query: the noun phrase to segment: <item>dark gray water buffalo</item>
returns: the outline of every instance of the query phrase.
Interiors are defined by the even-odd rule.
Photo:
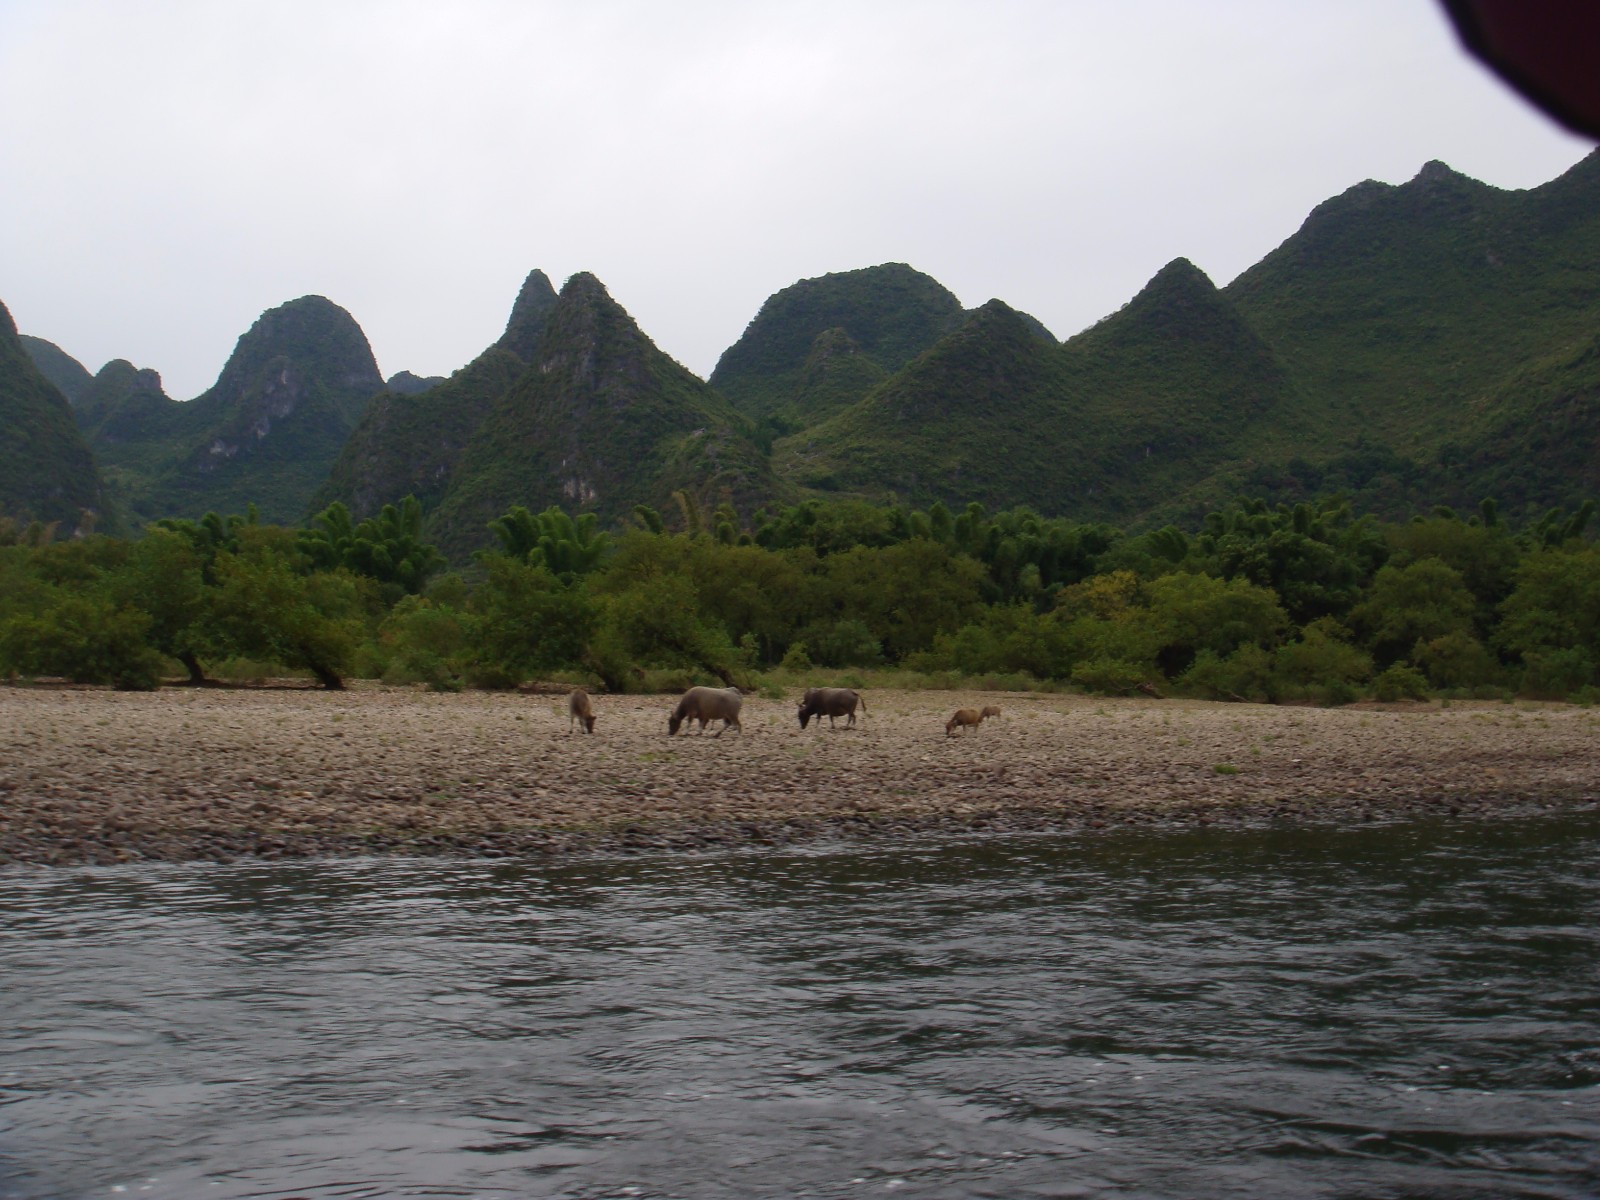
[[[866,709],[865,702],[855,690],[847,688],[808,688],[799,704],[798,715],[801,728],[805,729],[811,716],[816,716],[820,727],[820,718],[825,715],[830,719],[830,728],[836,727],[834,721],[837,716],[848,716],[847,728],[856,725],[855,711],[858,703],[864,715]]]
[[[583,688],[572,690],[569,696],[569,737],[575,721],[581,721],[587,733],[593,734],[595,719],[589,696]]]
[[[702,736],[709,721],[722,720],[723,726],[715,736],[719,737],[730,727],[743,731],[739,717],[743,696],[737,687],[722,689],[697,686],[684,693],[669,719],[669,736],[675,735],[684,721],[698,721]]]

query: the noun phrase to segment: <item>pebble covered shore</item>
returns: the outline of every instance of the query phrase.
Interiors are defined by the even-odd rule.
[[[344,693],[281,687],[119,693],[95,689],[0,686],[0,863],[58,864],[368,854],[552,855],[566,852],[683,849],[941,832],[1169,828],[1278,822],[1347,824],[1415,815],[1512,818],[1600,801],[1600,711],[1561,705],[1483,703],[1328,709],[1040,694],[868,691],[857,729],[798,728],[795,693],[782,700],[746,696],[742,733],[666,736],[673,696],[595,696],[596,734],[569,734],[564,694],[446,694],[359,684]],[[943,723],[957,707],[988,704],[1004,710],[975,730],[947,738]]]

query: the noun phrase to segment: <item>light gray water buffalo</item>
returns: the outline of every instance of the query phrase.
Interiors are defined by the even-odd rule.
[[[573,689],[569,696],[569,737],[575,721],[581,721],[587,733],[593,734],[595,719],[589,696],[583,688]]]
[[[847,688],[808,688],[799,704],[798,717],[801,728],[805,729],[811,717],[816,716],[820,727],[820,717],[826,715],[830,721],[830,728],[836,727],[834,723],[837,716],[847,716],[847,728],[856,725],[856,708],[859,704],[864,715],[866,711],[865,702],[855,690]]]
[[[968,727],[976,728],[980,726],[985,714],[974,708],[962,708],[955,712],[945,725],[947,736],[952,736],[955,728],[961,727],[964,735]]]
[[[709,721],[721,720],[724,726],[714,735],[719,737],[730,727],[743,731],[739,716],[742,703],[742,694],[736,686],[723,689],[695,686],[683,694],[669,719],[669,736],[674,735],[685,721],[698,721],[702,736]]]

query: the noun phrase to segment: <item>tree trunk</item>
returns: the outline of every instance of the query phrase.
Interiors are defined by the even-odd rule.
[[[327,690],[344,690],[342,677],[337,673],[323,665],[315,662],[306,664],[322,687]]]

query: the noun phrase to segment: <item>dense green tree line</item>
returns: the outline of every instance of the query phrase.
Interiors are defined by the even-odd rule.
[[[181,672],[192,685],[251,671],[303,671],[330,689],[357,675],[446,689],[513,686],[536,677],[572,678],[615,691],[677,686],[697,677],[757,686],[773,671],[783,680],[887,668],[914,678],[1020,686],[1048,680],[1106,693],[1140,691],[1234,700],[1344,702],[1360,697],[1509,696],[1590,700],[1600,695],[1600,547],[1584,537],[1594,505],[1511,529],[1490,502],[1468,516],[1441,507],[1402,523],[1381,523],[1337,500],[1283,507],[1244,499],[1187,531],[1171,527],[1135,535],[1015,509],[998,512],[811,501],[741,519],[727,504],[704,516],[683,496],[672,521],[642,506],[623,528],[601,532],[592,516],[515,508],[490,523],[499,545],[454,572],[422,535],[422,509],[412,498],[358,523],[337,503],[298,529],[260,523],[254,513],[155,523],[134,540],[94,536],[58,542],[47,527],[0,524],[0,674],[148,688]]]

